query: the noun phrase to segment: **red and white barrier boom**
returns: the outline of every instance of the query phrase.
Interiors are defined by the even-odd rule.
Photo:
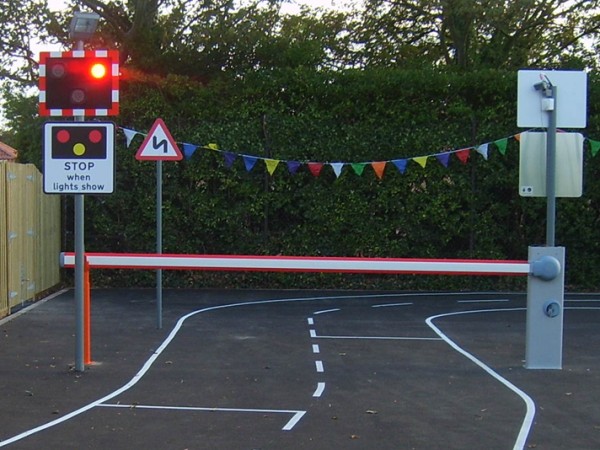
[[[488,276],[528,276],[526,344],[526,368],[545,369],[560,369],[562,364],[562,341],[564,290],[564,247],[529,247],[529,261],[508,260],[430,259],[283,256],[231,255],[132,254],[124,253],[85,253],[86,270],[95,269],[143,269],[289,272],[314,272],[402,274],[461,275]],[[60,253],[61,267],[75,268],[75,253]],[[89,348],[90,331],[88,319],[84,345]],[[159,317],[162,307],[157,304]],[[88,353],[88,363],[92,360]],[[87,286],[89,296],[89,282]],[[89,307],[86,313],[89,316]]]
[[[527,275],[530,270],[529,262],[516,260],[421,259],[387,258],[281,256],[231,255],[197,255],[163,254],[86,253],[86,258],[91,269],[153,269],[186,270],[241,271],[293,272],[322,272],[355,273],[456,275],[486,275],[495,276]],[[61,253],[61,267],[74,268],[74,253]]]

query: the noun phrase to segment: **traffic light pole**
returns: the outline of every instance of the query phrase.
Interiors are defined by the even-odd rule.
[[[84,358],[84,331],[85,273],[84,215],[84,194],[74,194],[74,241],[75,263],[75,307],[76,315],[75,352],[75,370],[82,373],[85,369]],[[84,42],[80,40],[76,42],[75,50],[83,50],[84,46]],[[84,116],[74,116],[74,122],[84,122]]]

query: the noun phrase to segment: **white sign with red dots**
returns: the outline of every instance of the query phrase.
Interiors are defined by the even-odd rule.
[[[74,194],[108,194],[114,191],[115,160],[114,156],[115,126],[113,122],[46,122],[44,126],[44,155],[43,168],[45,193]]]

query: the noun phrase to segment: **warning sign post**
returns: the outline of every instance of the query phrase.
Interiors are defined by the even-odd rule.
[[[44,192],[50,194],[54,193],[63,194],[113,194],[114,188],[115,160],[114,156],[115,136],[115,125],[111,122],[45,122],[44,127],[43,142],[44,154],[43,163],[44,185]]]

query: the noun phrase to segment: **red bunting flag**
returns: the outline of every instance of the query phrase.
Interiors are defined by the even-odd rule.
[[[470,154],[470,150],[468,147],[467,149],[463,149],[456,152],[455,154],[462,164],[466,164],[469,158]]]
[[[309,170],[312,174],[313,176],[318,177],[324,165],[324,163],[314,162],[308,162],[307,165]]]

